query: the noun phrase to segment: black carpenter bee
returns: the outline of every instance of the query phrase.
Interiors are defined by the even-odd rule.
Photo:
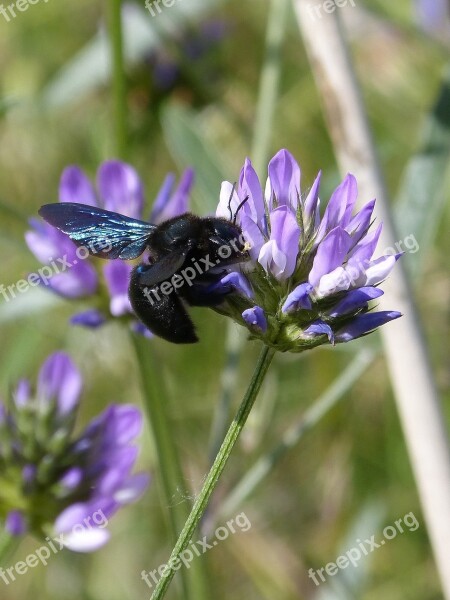
[[[194,326],[183,303],[192,306],[214,306],[224,300],[225,292],[212,289],[224,274],[224,267],[248,260],[247,246],[238,225],[233,221],[216,217],[200,217],[187,213],[168,220],[159,225],[152,224],[109,211],[78,203],[55,203],[42,206],[38,213],[50,224],[65,233],[76,245],[85,247],[91,255],[107,259],[136,259],[148,249],[150,258],[133,269],[129,285],[129,298],[134,311],[140,320],[155,334],[173,343],[193,343],[198,341]]]

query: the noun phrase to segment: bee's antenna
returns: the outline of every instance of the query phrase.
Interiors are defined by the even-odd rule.
[[[234,182],[232,188],[231,193],[229,199],[228,205],[228,209],[230,214],[230,221],[232,221],[233,220],[233,216],[231,208],[231,203],[236,187],[236,182]]]
[[[248,194],[244,199],[238,206],[235,213],[233,220],[233,224],[236,224],[236,219],[239,211],[249,199],[249,198]]]

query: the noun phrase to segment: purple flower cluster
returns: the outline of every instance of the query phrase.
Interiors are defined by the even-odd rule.
[[[76,551],[86,552],[95,550],[108,540],[109,534],[106,527],[110,518],[121,506],[137,500],[147,487],[149,479],[145,473],[131,474],[139,450],[133,443],[142,426],[142,414],[131,405],[111,405],[88,425],[78,437],[71,439],[82,386],[81,374],[67,355],[60,352],[50,356],[41,367],[35,394],[27,380],[20,381],[8,407],[0,401],[0,515],[9,534],[17,536],[29,532],[41,536],[57,534],[65,546]]]
[[[280,150],[269,162],[267,184],[264,192],[250,160],[246,160],[236,189],[228,182],[223,182],[217,216],[228,218],[234,214],[250,247],[251,265],[244,274],[239,273],[240,285],[234,288],[242,293],[228,296],[225,304],[219,307],[220,312],[227,314],[248,327],[253,335],[282,350],[299,351],[328,342],[334,344],[355,339],[400,316],[396,311],[372,312],[368,303],[384,294],[378,286],[389,274],[399,256],[387,255],[372,259],[382,228],[371,229],[372,217],[375,201],[368,202],[358,213],[352,214],[358,193],[356,178],[350,173],[334,191],[322,216],[319,211],[319,198],[320,172],[306,196],[301,195],[299,166],[288,150]],[[229,274],[221,282],[222,287],[226,285]]]
[[[48,267],[52,274],[45,283],[56,293],[68,299],[90,298],[97,306],[76,314],[72,318],[71,323],[93,328],[101,325],[107,320],[106,313],[114,317],[130,317],[133,313],[128,297],[128,286],[132,265],[118,259],[105,263],[99,272],[98,266],[77,248],[67,236],[47,223],[36,219],[31,219],[32,230],[28,231],[25,236],[28,247],[40,262]],[[111,160],[103,163],[98,170],[96,184],[98,195],[90,181],[78,166],[68,166],[62,174],[59,189],[59,202],[75,202],[99,207],[137,219],[142,219],[144,207],[143,185],[134,168],[127,164],[116,160]],[[177,188],[173,191],[175,179],[171,173],[167,176],[156,198],[150,218],[151,222],[158,223],[187,211],[189,202],[189,196],[193,181],[193,172],[189,168],[183,175]],[[133,326],[139,330],[144,326],[132,319]]]

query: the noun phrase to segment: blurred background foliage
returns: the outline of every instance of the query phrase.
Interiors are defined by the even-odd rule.
[[[441,594],[383,358],[379,354],[361,378],[345,392],[343,400],[318,423],[235,511],[245,512],[253,524],[249,532],[231,536],[205,556],[215,598],[255,599],[350,598],[336,589],[315,588],[306,571],[320,568],[354,545],[356,538],[375,533],[412,510],[421,523],[419,530],[402,534],[371,555],[352,585],[354,599],[439,599]],[[127,160],[137,168],[145,183],[148,211],[166,172],[193,166],[198,172],[192,208],[201,214],[215,211],[221,179],[235,180],[251,146],[269,3],[259,0],[182,0],[153,19],[140,2],[126,4],[124,11],[130,137]],[[0,15],[0,228],[1,284],[10,285],[39,267],[23,241],[28,219],[44,203],[56,201],[59,176],[66,164],[78,163],[92,176],[101,161],[114,156],[104,2],[81,0],[74,2],[40,2],[7,23]],[[448,40],[423,32],[411,1],[358,0],[356,8],[342,9],[391,196],[399,194],[409,160],[419,150],[427,116],[438,98],[448,54]],[[0,391],[5,396],[17,377],[34,375],[45,356],[55,349],[67,349],[85,373],[86,387],[80,422],[99,412],[110,400],[143,404],[138,374],[128,334],[116,321],[95,332],[67,326],[73,306],[46,293],[32,291],[7,304],[0,297]],[[123,511],[112,521],[113,541],[92,557],[63,552],[52,558],[48,567],[35,569],[7,587],[0,581],[2,600],[24,598],[133,600],[150,594],[139,574],[163,564],[170,550],[166,508],[158,491],[154,448],[147,429],[142,436],[141,466],[155,473],[155,482],[140,503]],[[202,342],[192,347],[177,347],[156,339],[152,341],[154,360],[165,381],[173,431],[183,462],[186,489],[174,490],[173,503],[186,502],[200,487],[207,468],[211,425],[220,394],[227,324],[211,310],[193,310]],[[256,459],[275,445],[285,431],[341,373],[368,342],[360,341],[338,350],[320,349],[303,356],[280,356],[212,503],[214,510]],[[271,139],[271,152],[286,146],[301,163],[303,185],[307,188],[320,168],[325,174],[322,197],[326,199],[339,177],[313,80],[294,19],[289,17],[282,52],[280,91]],[[441,155],[433,179],[421,188],[419,215],[404,234],[419,237],[431,212],[434,220],[430,234],[418,253],[406,255],[405,262],[421,261],[421,275],[415,286],[439,389],[449,397],[449,301],[448,256],[450,252],[447,157]],[[247,342],[240,357],[233,407],[242,395],[255,363],[258,347]],[[36,540],[26,539],[9,563],[20,560],[37,547]],[[403,189],[397,217],[408,216],[409,188]],[[167,598],[176,598],[175,587]]]

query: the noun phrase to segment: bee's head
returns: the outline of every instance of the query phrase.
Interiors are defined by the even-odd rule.
[[[249,256],[248,252],[249,246],[243,236],[241,228],[236,224],[223,218],[212,218],[210,222],[209,244],[210,248],[222,265],[240,262],[248,260]]]

